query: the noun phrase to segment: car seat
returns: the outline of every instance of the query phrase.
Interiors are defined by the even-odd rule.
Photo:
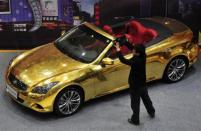
[[[144,27],[141,23],[135,20],[132,21],[126,24],[127,31],[127,35],[130,35],[129,41],[133,44],[144,44],[149,41],[157,37],[158,33],[153,29],[148,28]]]
[[[112,28],[108,25],[104,25],[103,28],[103,30],[107,32],[108,34],[113,35],[114,35]]]

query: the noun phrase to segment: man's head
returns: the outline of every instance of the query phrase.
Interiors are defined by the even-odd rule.
[[[137,44],[133,46],[133,55],[136,56],[145,56],[146,55],[145,50],[145,46],[141,44]]]

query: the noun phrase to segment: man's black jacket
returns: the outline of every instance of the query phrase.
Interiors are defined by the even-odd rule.
[[[117,54],[121,62],[127,65],[131,66],[130,74],[129,75],[129,79],[128,81],[130,86],[133,88],[137,89],[141,87],[145,87],[146,81],[146,54],[141,56],[135,56],[130,59],[125,59],[121,52],[119,52],[121,51],[117,52]]]

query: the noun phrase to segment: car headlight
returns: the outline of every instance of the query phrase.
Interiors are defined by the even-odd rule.
[[[42,94],[46,94],[49,90],[57,84],[60,82],[52,82],[48,84],[46,84],[42,86],[35,87],[32,91],[32,93]]]

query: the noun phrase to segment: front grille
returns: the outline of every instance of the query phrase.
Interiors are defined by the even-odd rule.
[[[24,83],[17,79],[14,75],[10,74],[9,74],[8,78],[12,85],[16,87],[17,89],[25,91],[27,88],[27,87]]]

